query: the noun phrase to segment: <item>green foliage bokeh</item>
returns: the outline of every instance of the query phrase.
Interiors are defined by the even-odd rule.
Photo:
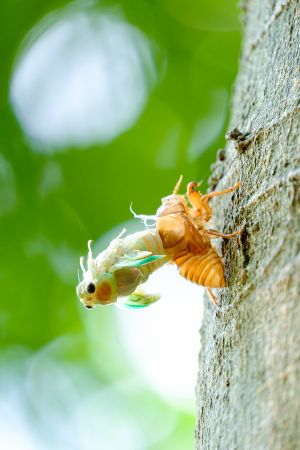
[[[64,336],[72,336],[73,341],[61,349],[57,360],[62,364],[84,367],[95,384],[107,385],[133,373],[130,363],[122,354],[122,342],[114,341],[117,331],[112,317],[105,312],[98,318],[101,325],[97,342],[91,345],[89,326],[83,317],[85,313],[75,296],[79,256],[86,254],[86,242],[90,239],[97,239],[104,233],[132,217],[129,208],[131,201],[138,213],[154,214],[162,197],[169,194],[181,173],[186,182],[194,179],[207,181],[210,164],[214,161],[217,149],[224,145],[224,135],[228,118],[232,86],[237,71],[240,42],[240,26],[236,1],[194,1],[183,2],[166,0],[142,1],[124,0],[117,4],[113,1],[95,2],[91,11],[121,11],[125,21],[142,31],[154,48],[157,80],[140,115],[134,125],[106,144],[97,144],[83,148],[65,148],[61,151],[40,152],[26,135],[15,116],[10,100],[10,85],[17,59],[27,34],[47,15],[64,9],[67,3],[56,0],[29,0],[25,2],[4,0],[1,5],[1,31],[0,112],[0,201],[1,294],[0,327],[2,355],[1,368],[2,377],[8,367],[18,373],[26,372],[26,360]],[[148,435],[145,430],[145,447],[154,450],[192,448],[194,418],[179,409],[176,413],[176,431],[160,438],[156,443],[147,443]],[[125,391],[122,394],[139,415],[139,404],[155,402],[163,420],[173,409],[153,394],[144,392],[144,400]],[[33,400],[29,396],[24,399],[29,417],[37,419]],[[57,438],[48,448],[70,448]],[[192,150],[188,153],[197,125],[201,131]],[[44,190],[45,177],[49,178],[50,190]],[[83,2],[76,9],[92,8]],[[103,448],[96,444],[87,448]],[[101,354],[101,363],[96,361]]]

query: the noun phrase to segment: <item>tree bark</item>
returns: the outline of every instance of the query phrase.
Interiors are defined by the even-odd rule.
[[[249,0],[244,3],[245,15],[245,26],[243,52],[233,100],[231,129],[238,128],[228,134],[229,143],[224,151],[220,152],[211,180],[214,188],[220,190],[241,180],[242,187],[230,195],[215,198],[213,202],[216,229],[229,233],[242,227],[241,236],[222,244],[228,287],[217,296],[222,305],[218,309],[207,299],[201,335],[200,369],[197,389],[198,423],[196,435],[197,449],[228,450],[238,449],[287,450],[300,448],[300,259],[299,252],[300,232],[299,181],[300,141],[300,0]]]

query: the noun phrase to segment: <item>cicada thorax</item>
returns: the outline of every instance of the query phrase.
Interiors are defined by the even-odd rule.
[[[172,195],[163,199],[163,204],[159,209],[157,213],[157,220],[156,225],[165,250],[172,260],[179,268],[180,275],[192,282],[208,287],[216,288],[225,287],[224,267],[221,259],[212,245],[209,237],[200,234],[198,229],[188,211],[185,203],[183,199],[180,195]]]

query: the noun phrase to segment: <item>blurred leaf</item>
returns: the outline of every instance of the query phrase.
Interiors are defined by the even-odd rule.
[[[87,240],[95,239],[94,252],[102,251],[125,225],[130,233],[144,228],[138,220],[133,220],[130,203],[137,214],[155,214],[163,196],[170,194],[180,174],[184,175],[182,193],[188,181],[203,179],[203,191],[218,147],[223,145],[230,95],[238,64],[240,40],[238,12],[236,0],[220,1],[123,0],[119,2],[111,0],[71,4],[63,0],[28,1],[4,0],[1,5],[0,142],[0,245],[1,249],[0,278],[1,287],[0,310],[1,353],[0,392],[5,411],[1,439],[10,448],[50,449],[83,448],[91,450],[119,448],[123,439],[129,449],[178,450],[193,448],[194,418],[145,387],[146,381],[138,371],[120,328],[117,309],[113,307],[86,311],[75,296],[80,255],[87,255]],[[19,92],[27,102],[37,101],[36,117],[27,112],[23,119],[37,123],[39,133],[51,126],[54,132],[67,130],[61,118],[67,91],[71,103],[80,100],[64,118],[71,122],[73,112],[81,115],[88,93],[92,101],[96,100],[95,89],[103,89],[112,105],[111,120],[115,120],[119,112],[119,94],[127,96],[129,108],[137,101],[138,81],[148,89],[134,119],[106,141],[87,139],[83,150],[76,149],[76,143],[71,140],[61,153],[56,153],[51,140],[45,142],[48,153],[35,153],[34,144],[24,134],[10,103],[10,93],[17,57],[24,48],[24,41],[42,22],[44,37],[61,19],[73,19],[74,10],[90,22],[81,24],[85,31],[67,35],[73,37],[69,42],[58,32],[53,55],[47,49],[40,53],[49,84],[31,80],[35,97],[25,87]],[[126,52],[123,45],[117,47],[110,25],[106,29],[106,44],[110,44],[106,68],[111,83],[126,69],[118,89],[107,90],[100,80],[95,88],[91,84],[71,90],[71,81],[84,72],[88,79],[94,75],[92,66],[71,67],[72,51],[65,53],[58,71],[55,63],[63,46],[68,49],[81,48],[81,62],[90,61],[90,50],[98,62],[99,26],[108,11],[119,18],[126,30],[134,30],[134,54]],[[85,126],[97,125],[101,119],[96,108],[85,117]],[[131,78],[135,57],[141,61],[139,78]],[[47,116],[42,99],[50,98],[51,114]],[[69,131],[78,135],[83,124],[79,122]],[[172,329],[167,320],[163,325],[165,334]],[[32,58],[33,68],[42,62]],[[123,432],[113,440],[115,429]],[[150,52],[143,51],[145,42]],[[57,85],[66,87],[59,92]],[[101,448],[101,432],[104,436]]]

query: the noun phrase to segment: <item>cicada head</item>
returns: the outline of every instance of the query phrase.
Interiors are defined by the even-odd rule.
[[[116,302],[117,298],[117,286],[114,274],[109,272],[105,272],[99,268],[93,258],[89,241],[89,251],[87,263],[87,270],[84,266],[84,261],[81,257],[80,263],[83,273],[83,280],[79,282],[76,291],[80,301],[81,301],[86,308],[91,308],[97,305],[97,304],[106,305]]]

